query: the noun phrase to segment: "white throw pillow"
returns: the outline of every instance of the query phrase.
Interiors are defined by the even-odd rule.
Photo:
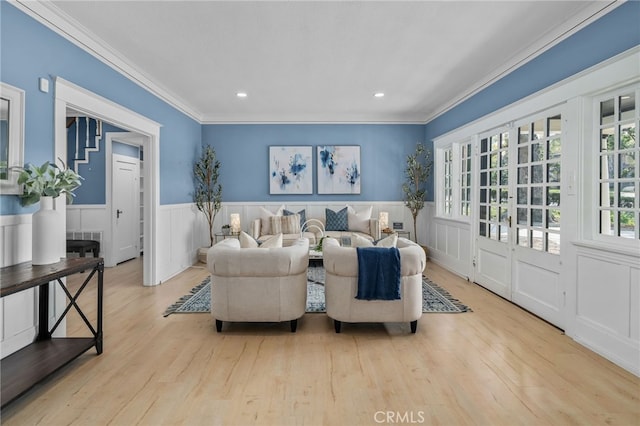
[[[373,242],[357,234],[352,234],[351,239],[351,247],[374,247]]]
[[[256,248],[258,247],[258,243],[253,237],[246,233],[246,232],[242,231],[239,236],[239,239],[241,248]]]
[[[382,239],[381,239],[376,243],[376,247],[382,247],[386,248],[397,247],[398,236],[399,235],[394,233]]]
[[[271,216],[282,216],[285,206],[281,205],[274,214],[263,207],[260,207],[261,229],[261,235],[269,235],[272,233],[271,228]]]
[[[348,215],[348,227],[350,231],[357,231],[365,233],[370,235],[370,222],[372,211],[373,205],[358,212],[351,206],[347,205]]]
[[[259,247],[262,248],[281,248],[283,245],[283,235],[284,234],[280,233],[264,241]]]

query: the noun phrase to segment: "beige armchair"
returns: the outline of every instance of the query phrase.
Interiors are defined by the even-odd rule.
[[[297,327],[297,319],[303,316],[305,312],[307,295],[307,275],[309,248],[309,240],[301,238],[288,247],[270,248],[241,248],[238,239],[226,239],[214,245],[207,253],[207,266],[211,274],[211,313],[216,323],[217,332],[221,332],[223,321],[236,322],[275,322],[290,321],[291,332],[295,332]]]
[[[417,329],[417,321],[422,315],[422,275],[426,262],[426,257],[424,251],[420,246],[405,238],[398,238],[397,247],[400,253],[401,273],[400,291],[401,299],[397,300],[360,300],[355,298],[358,288],[358,260],[356,248],[348,247],[341,247],[336,239],[325,239],[323,246],[323,261],[326,273],[325,278],[326,312],[328,316],[333,319],[336,333],[340,333],[342,322],[410,322],[411,332],[415,333]]]

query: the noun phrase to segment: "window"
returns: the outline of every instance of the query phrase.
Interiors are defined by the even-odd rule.
[[[444,177],[443,200],[443,214],[447,216],[451,215],[452,204],[453,202],[452,197],[453,193],[452,186],[452,148],[444,149]]]
[[[480,178],[479,187],[480,193],[479,198],[479,235],[491,239],[504,242],[508,242],[508,227],[506,223],[509,216],[508,206],[509,200],[508,158],[509,142],[509,132],[501,132],[482,139],[480,143]]]
[[[560,178],[562,135],[561,129],[562,123],[560,115],[554,115],[532,121],[528,121],[518,127],[517,166],[516,201],[516,232],[518,245],[540,251],[545,251],[552,254],[560,254],[560,220],[561,216],[560,203]]]
[[[461,145],[460,158],[460,215],[466,217],[470,216],[471,212],[471,164],[472,158],[471,143],[466,143]]]
[[[600,235],[630,239],[640,239],[639,223],[640,219],[640,207],[638,202],[640,193],[640,174],[638,162],[640,150],[636,133],[639,124],[638,103],[638,89],[632,89],[599,99],[597,108],[598,138],[598,207],[598,231]]]
[[[450,144],[441,148],[437,149],[436,174],[436,187],[437,195],[438,215],[453,218],[462,218],[467,220],[471,214],[471,196],[472,190],[471,186],[472,172],[472,144],[468,142]]]

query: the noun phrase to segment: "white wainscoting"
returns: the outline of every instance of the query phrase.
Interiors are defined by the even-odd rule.
[[[36,335],[38,320],[38,294],[36,289],[29,289],[0,299],[0,357],[4,358],[31,343]],[[2,246],[1,267],[9,266],[31,260],[31,230],[32,214],[24,215],[0,216],[0,239]],[[53,325],[65,306],[65,294],[57,284],[50,284],[54,290],[49,293],[54,295],[50,302],[50,311],[49,326]],[[64,336],[65,329],[63,322],[54,334],[57,338]]]
[[[423,222],[420,226],[427,229],[427,236],[426,241],[430,251],[430,257],[432,261],[442,266],[448,270],[460,276],[468,279],[472,277],[471,264],[472,253],[471,252],[472,243],[470,231],[471,227],[469,223],[442,218],[434,217],[435,207],[435,203],[426,203],[423,213],[419,216]]]
[[[158,223],[158,250],[157,257],[159,282],[162,283],[193,265],[197,262],[197,248],[208,246],[208,231],[204,215],[198,211],[194,204],[184,204],[159,206],[157,219]]]
[[[571,337],[580,343],[635,374],[640,376],[640,260],[636,256],[607,251],[602,248],[579,246],[577,250],[577,266],[575,312],[575,319]]]

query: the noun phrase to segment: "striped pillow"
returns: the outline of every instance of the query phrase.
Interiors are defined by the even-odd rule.
[[[288,234],[293,234],[300,233],[300,215],[296,213],[297,214],[282,216],[273,216],[270,218],[271,222],[271,230],[273,234],[279,234],[277,233]]]

